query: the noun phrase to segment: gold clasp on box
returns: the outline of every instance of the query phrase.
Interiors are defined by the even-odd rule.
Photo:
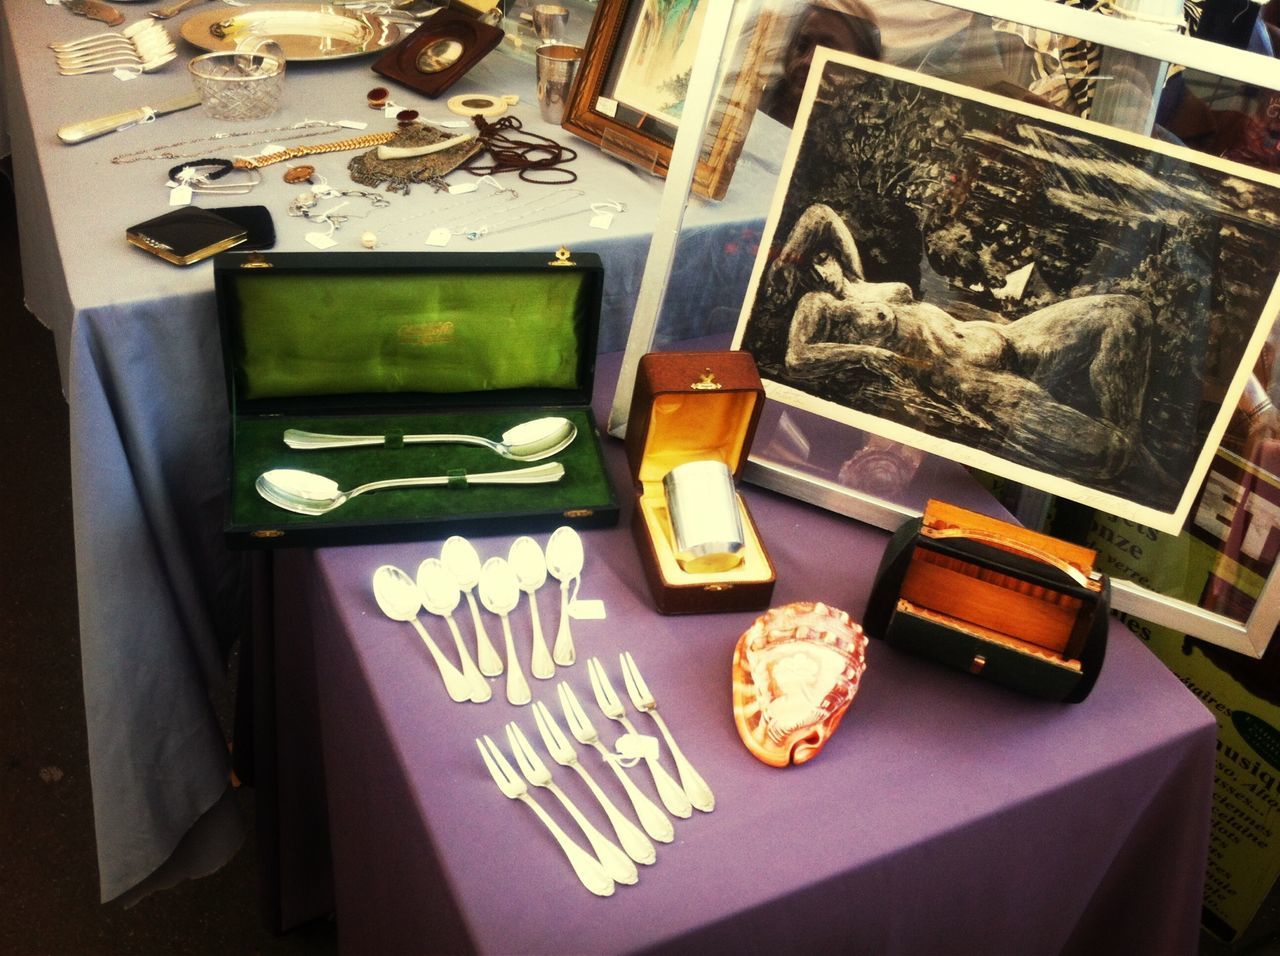
[[[583,518],[592,516],[594,513],[594,509],[571,509],[563,512],[563,517],[568,518]]]
[[[714,592],[720,592],[732,589],[734,585],[730,583],[716,583],[714,584],[708,584],[703,587],[703,591]]]
[[[574,266],[577,264],[571,260],[571,251],[566,247],[562,245],[555,253],[555,260],[549,262],[549,266]]]
[[[713,372],[708,366],[701,374],[698,380],[692,383],[690,387],[695,390],[718,390],[722,388],[722,384],[715,381],[715,377]]]
[[[975,674],[979,674],[984,668],[986,664],[986,658],[981,655],[975,655],[972,660],[969,667],[970,673]]]
[[[273,529],[263,529],[250,532],[250,537],[257,538],[275,538],[284,536],[285,532],[281,530]]]
[[[246,255],[239,267],[243,269],[260,268],[270,268],[274,265],[265,258],[261,253],[255,252]]]

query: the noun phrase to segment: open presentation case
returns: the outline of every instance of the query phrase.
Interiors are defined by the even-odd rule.
[[[232,420],[229,508],[225,528],[229,544],[244,547],[347,544],[476,533],[549,530],[564,523],[582,528],[616,524],[619,504],[604,467],[599,431],[590,409],[603,272],[596,255],[555,254],[357,253],[227,253],[215,260],[215,282]],[[564,475],[554,482],[534,484],[467,484],[464,476],[532,467],[479,445],[405,442],[404,435],[469,435],[497,441],[514,426],[542,417],[568,418],[578,432],[568,447],[539,463],[560,462]],[[442,486],[376,490],[358,495],[324,515],[297,514],[264,500],[255,487],[260,475],[272,469],[298,469],[330,479],[344,490],[386,479],[444,475],[453,480]],[[287,428],[326,434],[386,436],[374,445],[300,450],[284,444]]]

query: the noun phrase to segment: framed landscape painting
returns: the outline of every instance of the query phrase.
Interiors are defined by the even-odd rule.
[[[584,48],[582,63],[565,108],[563,127],[611,154],[661,177],[666,175],[709,0],[682,0],[673,4],[659,0],[600,0]],[[733,38],[722,62],[728,65],[717,82],[718,93],[708,120],[708,134],[691,187],[696,194],[715,200],[724,198],[763,89],[761,73],[769,40],[776,29],[776,18],[752,1],[736,4],[728,35]]]
[[[809,78],[733,341],[755,355],[771,399],[1167,532],[1181,530],[1280,307],[1280,177],[1030,104],[844,54],[820,51]]]

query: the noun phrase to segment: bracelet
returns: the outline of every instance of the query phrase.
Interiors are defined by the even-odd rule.
[[[201,172],[201,177],[208,181],[219,179],[229,174],[235,167],[232,161],[218,158],[206,158],[185,161],[168,170],[168,178],[173,181],[180,182],[180,174],[185,170],[201,170],[212,168],[213,172]]]
[[[232,163],[237,169],[254,169],[291,159],[309,155],[339,151],[361,149],[381,145],[398,135],[399,130],[365,135],[349,139],[315,145],[300,145],[274,153],[256,157],[238,158]]]

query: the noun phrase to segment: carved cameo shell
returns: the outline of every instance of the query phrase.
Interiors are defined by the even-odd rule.
[[[811,760],[830,738],[857,692],[865,666],[866,636],[845,612],[816,602],[797,602],[767,611],[739,638],[733,657],[733,700],[735,725],[747,749],[764,764],[781,767]]]

